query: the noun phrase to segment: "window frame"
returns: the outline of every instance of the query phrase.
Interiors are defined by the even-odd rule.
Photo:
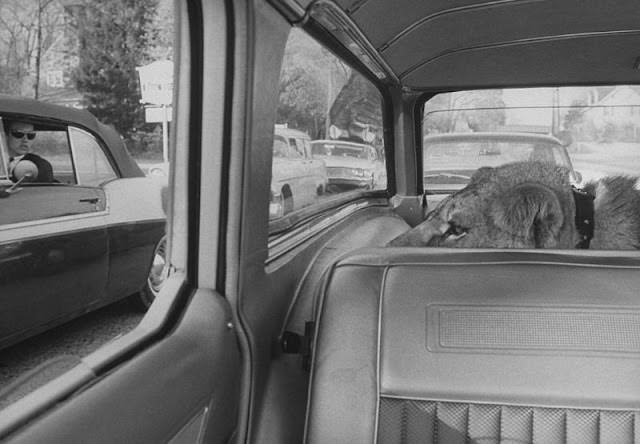
[[[66,131],[71,153],[71,158],[76,181],[76,185],[93,187],[98,188],[102,188],[107,183],[113,180],[115,180],[121,177],[117,168],[115,168],[108,152],[104,147],[104,143],[100,141],[100,139],[90,132],[83,129],[77,126],[68,124]],[[90,137],[97,149],[102,154],[107,166],[108,166],[114,177],[101,182],[97,186],[91,185],[84,185],[80,180],[80,176],[77,169],[77,161],[78,157],[76,144],[72,135],[72,131],[77,131],[79,134]]]

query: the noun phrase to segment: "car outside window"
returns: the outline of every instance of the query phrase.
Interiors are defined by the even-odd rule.
[[[339,201],[368,190],[383,190],[387,188],[382,127],[382,97],[373,84],[358,72],[299,29],[292,29],[285,51],[280,80],[280,93],[274,132],[274,157],[272,167],[270,214],[271,222],[280,219],[294,212],[306,214],[318,212],[332,201]],[[348,143],[350,148],[362,154],[355,156],[338,156],[316,155],[313,146],[318,143]],[[279,140],[285,141],[297,154],[298,162],[282,162],[282,149]]]

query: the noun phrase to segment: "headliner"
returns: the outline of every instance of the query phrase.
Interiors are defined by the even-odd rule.
[[[640,54],[640,3],[636,0],[496,0],[492,1],[462,0],[339,0],[335,3],[324,1],[297,0],[298,10],[308,6],[311,19],[323,15],[322,10],[340,8],[342,16],[335,27],[323,24],[333,35],[344,33],[346,28],[359,35],[372,56],[386,66],[388,77],[412,90],[440,90],[508,86],[531,86],[630,83],[640,83],[640,71],[634,66]],[[291,9],[293,0],[279,0]]]

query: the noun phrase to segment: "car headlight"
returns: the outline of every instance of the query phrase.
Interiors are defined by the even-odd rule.
[[[283,216],[284,210],[284,204],[281,193],[277,191],[271,190],[270,196],[269,211],[269,219],[279,218]]]
[[[163,177],[167,175],[164,169],[155,167],[151,169],[150,168],[149,175],[154,176]]]

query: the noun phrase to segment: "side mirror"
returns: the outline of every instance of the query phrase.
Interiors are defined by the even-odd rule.
[[[13,181],[20,182],[28,182],[33,181],[37,178],[38,174],[38,167],[32,161],[26,160],[20,160],[10,165],[9,170]]]
[[[25,182],[33,181],[38,176],[38,168],[33,162],[26,160],[28,161],[19,161],[12,165],[10,165],[10,173],[15,183],[9,187],[4,189],[0,189],[0,198],[5,198],[16,192],[20,191],[19,185]]]

